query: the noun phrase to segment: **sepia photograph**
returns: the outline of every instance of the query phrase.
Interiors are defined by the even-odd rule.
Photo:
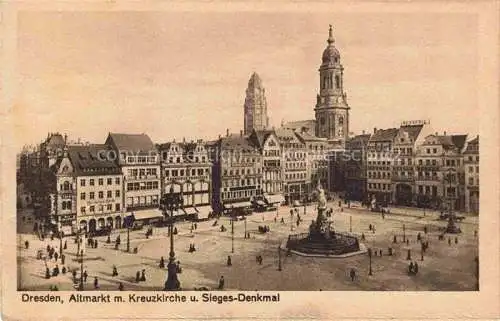
[[[15,251],[16,265],[10,276],[23,302],[105,303],[114,300],[107,293],[126,290],[128,303],[184,302],[188,291],[199,293],[196,301],[225,305],[231,302],[268,304],[282,302],[288,291],[305,298],[309,293],[378,292],[398,293],[435,292],[479,294],[484,283],[480,282],[480,246],[489,241],[481,217],[498,227],[498,210],[493,203],[484,204],[484,172],[498,176],[485,162],[487,147],[496,137],[483,124],[486,110],[481,97],[487,85],[481,80],[483,59],[480,15],[463,10],[445,11],[336,10],[319,4],[315,10],[162,10],[19,10],[15,18],[15,90],[9,115],[15,152],[15,238],[4,245]],[[67,297],[58,296],[57,291],[69,293]]]

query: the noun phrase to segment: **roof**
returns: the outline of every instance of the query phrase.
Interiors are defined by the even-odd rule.
[[[396,136],[399,129],[397,128],[390,128],[388,129],[382,129],[378,130],[370,137],[369,141],[392,141]]]
[[[262,148],[264,145],[265,140],[271,135],[275,132],[272,130],[253,130],[249,137],[249,138],[252,142],[254,144],[260,148]]]
[[[106,143],[115,145],[118,150],[123,151],[150,151],[155,150],[155,146],[149,136],[145,134],[133,134],[113,133],[109,133]]]
[[[464,153],[469,154],[478,154],[479,152],[479,136],[475,136],[477,137],[473,139],[467,143],[467,146],[465,151],[464,152]]]
[[[316,120],[312,119],[313,120],[307,120],[293,121],[282,124],[282,128],[289,129],[294,129],[292,130],[300,129],[304,128],[311,132],[315,132]]]
[[[65,145],[65,141],[63,136],[59,133],[54,133],[56,134],[50,134],[50,135],[45,142],[45,143],[47,147],[58,146],[63,146]]]
[[[413,141],[415,141],[418,137],[424,125],[408,125],[406,126],[401,126],[400,128],[407,132],[412,140]]]
[[[440,136],[436,136],[441,143],[445,149],[447,149],[455,147],[460,150],[462,150],[465,145],[467,137],[467,135],[442,135]]]
[[[305,142],[309,141],[324,142],[325,142],[326,144],[327,140],[326,138],[321,138],[311,134],[307,131],[302,131],[296,130],[295,132],[296,134],[299,138],[300,139]]]
[[[220,145],[222,149],[232,149],[241,150],[247,152],[251,152],[255,151],[256,147],[247,136],[243,136],[238,134],[231,134],[228,136],[222,137],[220,140]]]
[[[348,144],[355,143],[359,143],[365,145],[367,144],[370,139],[371,135],[369,134],[360,134],[362,135],[358,135],[354,136],[347,141]]]
[[[111,150],[110,146],[103,144],[92,144],[94,145],[78,146],[68,146],[68,155],[74,169],[74,172],[78,175],[84,176],[110,174],[120,174],[121,172],[120,168],[113,158],[106,158],[107,152]]]
[[[291,129],[280,128],[275,130],[276,135],[280,141],[287,140],[285,141],[290,141],[294,140],[298,142],[300,142],[297,137],[295,131]]]

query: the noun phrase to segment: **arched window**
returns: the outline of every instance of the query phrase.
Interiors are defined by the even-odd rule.
[[[343,125],[343,118],[341,115],[338,120],[339,125]]]

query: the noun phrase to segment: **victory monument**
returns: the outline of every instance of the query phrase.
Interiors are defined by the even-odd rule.
[[[347,254],[353,254],[364,253],[362,245],[361,247],[357,237],[353,235],[336,231],[332,226],[333,222],[328,219],[326,214],[327,210],[325,192],[318,181],[317,189],[318,199],[317,211],[318,211],[316,219],[313,220],[309,228],[309,233],[305,233],[289,235],[286,245],[287,249],[299,255],[322,256],[351,256]]]

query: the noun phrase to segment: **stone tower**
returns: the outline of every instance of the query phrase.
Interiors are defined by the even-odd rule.
[[[334,44],[334,40],[332,32],[332,27],[330,24],[329,33],[328,44],[322,55],[322,63],[319,69],[320,81],[320,88],[315,108],[316,130],[316,136],[328,139],[330,143],[341,147],[345,147],[345,141],[349,132],[349,107],[347,101],[347,97],[343,87],[343,67],[340,62],[340,55]]]
[[[267,114],[267,103],[265,95],[265,90],[262,84],[262,81],[258,74],[254,72],[249,80],[246,95],[244,106],[244,134],[249,135],[253,129],[260,130],[268,129],[269,121]]]

